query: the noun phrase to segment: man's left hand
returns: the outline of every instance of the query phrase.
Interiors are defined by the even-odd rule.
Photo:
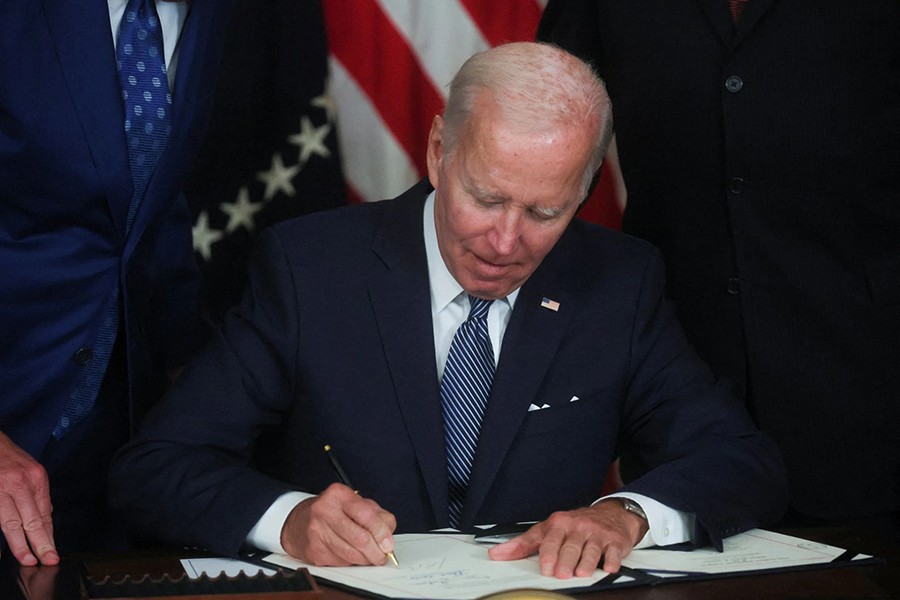
[[[609,574],[619,571],[622,559],[627,556],[648,530],[648,522],[637,515],[625,510],[618,501],[602,501],[590,507],[554,513],[546,520],[535,525],[519,537],[491,548],[488,554],[492,560],[518,560],[538,552],[542,575],[565,579],[575,576],[586,577],[592,575],[602,560],[602,569]]]

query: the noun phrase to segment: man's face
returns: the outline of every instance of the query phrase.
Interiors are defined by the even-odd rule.
[[[467,293],[487,299],[500,299],[521,286],[535,270],[560,237],[580,203],[581,179],[587,164],[591,139],[581,131],[570,128],[540,134],[515,132],[501,124],[492,100],[482,95],[463,129],[460,141],[450,158],[442,154],[442,117],[435,117],[429,138],[427,162],[429,178],[436,191],[435,206],[435,225],[441,255],[450,272]]]

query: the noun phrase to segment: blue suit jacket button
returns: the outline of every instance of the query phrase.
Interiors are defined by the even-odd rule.
[[[92,351],[89,347],[82,347],[76,351],[73,358],[76,364],[80,366],[85,366],[91,362],[93,356]]]

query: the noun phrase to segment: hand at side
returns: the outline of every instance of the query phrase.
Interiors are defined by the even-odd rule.
[[[26,452],[20,448],[5,435],[0,432],[0,525],[11,552],[22,566],[32,566],[38,564],[55,565],[60,562],[53,538],[52,509],[48,477],[44,468]]]
[[[303,501],[292,510],[282,529],[281,542],[287,553],[308,563],[320,566],[381,565],[387,560],[386,553],[394,550],[393,532],[396,527],[396,518],[372,500],[363,498],[345,485],[337,483],[331,485],[320,495]]]
[[[647,522],[636,514],[626,511],[618,502],[604,501],[589,507],[568,511],[554,513],[546,520],[533,526],[521,536],[490,549],[489,555],[492,560],[516,560],[538,553],[542,575],[565,579],[575,576],[582,577],[590,576],[602,561],[602,569],[608,573],[618,572],[622,561],[643,537],[648,528]]]

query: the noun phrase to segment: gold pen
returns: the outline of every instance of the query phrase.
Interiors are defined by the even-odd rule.
[[[324,450],[332,466],[336,472],[339,478],[341,483],[352,489],[354,493],[359,494],[359,492],[352,483],[335,455],[331,446],[326,443]],[[399,567],[398,561],[393,551],[385,553],[396,566]]]

